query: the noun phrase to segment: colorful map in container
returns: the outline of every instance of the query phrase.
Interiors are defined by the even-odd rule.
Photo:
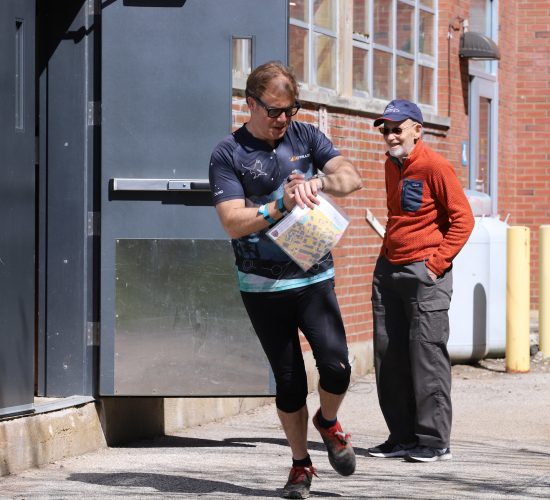
[[[349,224],[349,220],[341,210],[331,203],[328,197],[319,193],[320,204],[313,209],[296,207],[268,231],[267,235],[289,255],[302,269],[307,270],[335,247]]]

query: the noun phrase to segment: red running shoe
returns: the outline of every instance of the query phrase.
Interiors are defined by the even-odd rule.
[[[344,476],[350,475],[354,473],[356,466],[356,460],[354,451],[350,441],[351,435],[344,433],[338,420],[331,428],[324,428],[319,425],[319,421],[320,407],[313,419],[313,424],[319,432],[327,449],[329,461],[335,471]]]
[[[309,497],[311,484],[313,475],[317,476],[315,468],[312,466],[307,467],[301,466],[292,467],[290,471],[288,480],[283,490],[283,497],[291,499],[304,499]]]

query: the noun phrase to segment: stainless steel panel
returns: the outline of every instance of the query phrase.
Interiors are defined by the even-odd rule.
[[[247,316],[237,286],[231,242],[224,240],[174,239],[117,239],[116,244],[115,350],[114,377],[114,393],[124,395],[203,396],[274,395],[273,381],[267,360]]]

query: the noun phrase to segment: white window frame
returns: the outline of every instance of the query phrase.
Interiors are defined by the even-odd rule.
[[[434,0],[434,7],[425,6],[422,0],[392,0],[393,20],[391,28],[392,48],[374,43],[372,39],[374,0],[367,0],[369,32],[368,37],[353,33],[353,2],[349,0],[337,0],[337,25],[336,91],[320,87],[315,83],[315,59],[313,43],[313,33],[318,32],[332,36],[334,35],[318,28],[312,29],[313,23],[313,0],[309,0],[308,7],[308,23],[292,18],[288,19],[290,24],[308,30],[308,48],[310,56],[308,74],[305,82],[300,82],[302,87],[310,97],[317,92],[332,94],[336,93],[338,97],[357,99],[361,102],[368,100],[370,104],[379,102],[387,103],[387,98],[378,99],[373,96],[373,61],[375,49],[391,54],[392,60],[392,90],[391,99],[396,98],[396,65],[398,56],[411,60],[413,64],[413,94],[412,99],[419,104],[421,108],[430,114],[434,114],[438,107],[438,0]],[[414,48],[412,54],[397,50],[396,44],[397,6],[398,1],[414,8],[414,22],[412,39]],[[353,50],[354,46],[368,52],[368,74],[367,83],[368,91],[359,91],[352,88],[352,72]],[[434,15],[433,36],[433,56],[419,52],[418,33],[421,10]],[[421,66],[428,67],[433,71],[432,94],[432,103],[422,103],[418,102],[419,94],[419,70]],[[319,96],[321,101],[326,102],[326,96]]]
[[[342,3],[341,0],[336,0],[336,18],[335,22],[336,30],[334,31],[318,26],[314,25],[314,0],[308,0],[308,9],[307,22],[293,18],[289,18],[289,24],[299,27],[308,31],[308,47],[309,63],[306,72],[306,82],[300,82],[307,85],[310,90],[321,89],[327,92],[337,95],[341,84],[341,72],[336,70],[335,89],[320,86],[316,80],[317,75],[316,68],[316,58],[314,38],[314,34],[319,34],[333,38],[335,40],[336,52],[335,56],[336,62],[336,67],[340,66],[340,53],[339,46],[341,42],[339,34],[339,22],[341,15],[340,11]]]
[[[498,68],[496,61],[483,61],[483,65],[472,65],[470,60],[468,71],[470,80],[469,87],[469,114],[470,118],[469,127],[469,189],[476,190],[475,174],[478,168],[478,159],[479,145],[478,141],[479,133],[478,127],[479,119],[479,97],[485,97],[491,101],[489,120],[489,138],[490,142],[488,150],[489,154],[489,185],[488,194],[491,199],[492,214],[498,214],[498,198],[499,160],[498,156],[499,118],[499,89],[497,72]],[[497,43],[499,0],[487,0],[488,13],[485,33]]]
[[[484,34],[492,39],[496,43],[498,44],[498,17],[499,7],[498,0],[486,0],[486,9],[487,15],[485,21]],[[498,63],[494,60],[489,60],[487,61],[470,61],[470,65],[474,67],[475,70],[486,73],[490,75],[496,75],[498,67]]]

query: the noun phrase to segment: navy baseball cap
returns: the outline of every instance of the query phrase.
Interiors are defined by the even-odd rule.
[[[378,118],[374,121],[374,126],[377,127],[382,124],[384,120],[394,121],[398,122],[403,121],[409,118],[418,123],[423,124],[423,117],[421,111],[416,104],[404,99],[397,99],[391,101],[386,107],[382,116]]]

